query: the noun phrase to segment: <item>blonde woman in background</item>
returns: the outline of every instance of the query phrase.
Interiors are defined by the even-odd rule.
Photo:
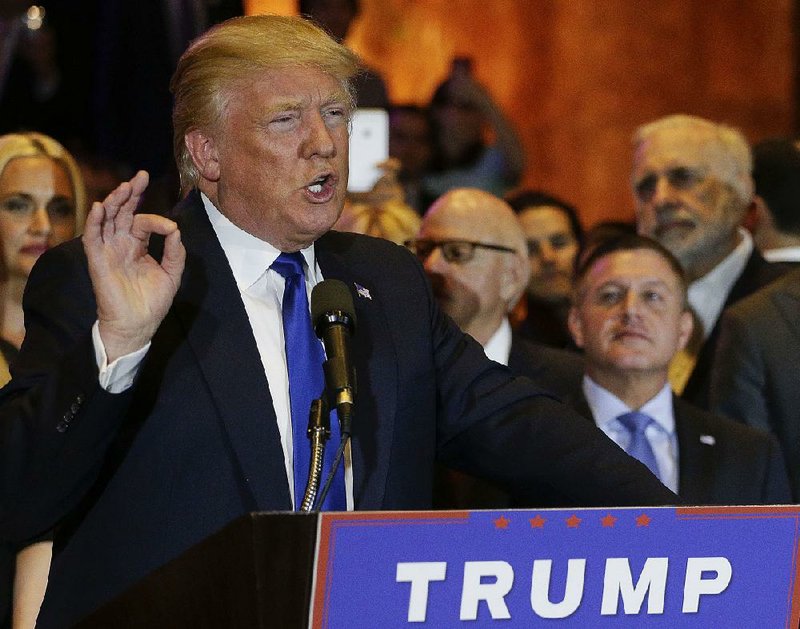
[[[407,240],[416,236],[421,220],[420,216],[405,202],[403,190],[397,180],[398,160],[390,159],[379,165],[384,173],[369,192],[361,193],[349,193],[341,216],[332,228],[338,231],[353,232],[383,238],[401,245]]]
[[[78,235],[82,229],[86,208],[84,184],[76,162],[60,143],[42,134],[30,132],[0,135],[0,244],[2,248],[3,277],[0,310],[2,317],[0,333],[0,384],[9,380],[8,364],[21,344],[25,335],[22,305],[22,295],[29,275],[38,257],[48,249]],[[34,627],[46,586],[53,542],[46,540],[32,543],[17,552],[13,591],[13,628]]]

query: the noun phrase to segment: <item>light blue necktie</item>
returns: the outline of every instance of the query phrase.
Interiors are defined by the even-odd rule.
[[[270,267],[285,279],[282,312],[289,385],[289,390],[293,437],[295,505],[299,508],[302,501],[308,477],[311,450],[307,430],[311,402],[322,395],[325,386],[322,367],[325,357],[321,343],[314,334],[310,316],[303,266],[303,255],[299,252],[280,254]],[[343,465],[340,465],[322,509],[341,511],[346,510],[345,490]],[[331,419],[331,438],[326,447],[321,484],[322,485],[331,467],[340,438],[339,426],[335,413]]]
[[[647,466],[657,478],[661,478],[658,466],[654,452],[645,434],[646,428],[655,420],[647,414],[637,411],[633,411],[616,417],[627,430],[630,434],[631,438],[628,446],[626,452]]]

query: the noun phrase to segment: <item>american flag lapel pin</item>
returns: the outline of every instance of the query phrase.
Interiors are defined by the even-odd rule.
[[[371,300],[372,298],[369,290],[359,284],[354,282],[354,287],[355,285],[357,295],[362,298],[365,298]]]

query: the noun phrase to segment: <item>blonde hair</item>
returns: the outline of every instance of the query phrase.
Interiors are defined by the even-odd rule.
[[[416,236],[420,226],[421,218],[413,209],[401,201],[395,199],[391,199],[380,203],[347,202],[340,217],[334,226],[334,230],[360,233],[383,238],[398,244],[402,244],[407,240]]]
[[[74,158],[59,142],[44,134],[33,132],[13,133],[0,136],[0,175],[4,170],[10,161],[17,158],[28,157],[47,157],[64,168],[68,175],[71,183],[75,207],[75,231],[76,235],[81,233],[85,221],[87,210],[87,203],[85,186],[81,172]]]
[[[710,121],[700,117],[683,114],[675,114],[641,126],[635,132],[633,140],[636,151],[653,136],[664,131],[698,131],[698,143],[702,145],[704,155],[721,179],[731,185],[746,205],[752,200],[754,188],[752,177],[753,162],[750,146],[743,134],[738,130],[730,126]]]
[[[271,15],[257,15],[233,18],[213,27],[194,41],[180,59],[170,85],[174,97],[173,118],[173,146],[183,192],[199,183],[199,174],[185,145],[185,135],[195,129],[212,129],[220,122],[229,99],[233,98],[236,84],[247,79],[258,71],[291,67],[305,67],[318,69],[329,74],[338,80],[353,101],[351,81],[360,68],[356,55],[334,40],[322,29],[306,19],[295,17]]]

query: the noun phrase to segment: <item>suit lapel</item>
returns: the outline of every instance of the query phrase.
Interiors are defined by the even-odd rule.
[[[760,254],[757,249],[753,249],[744,268],[728,294],[719,317],[700,349],[695,365],[682,394],[683,399],[693,403],[702,408],[708,408],[708,390],[710,386],[710,374],[713,362],[716,346],[720,331],[721,316],[725,309],[764,286],[773,281],[785,273],[785,269],[779,265],[770,264]]]
[[[383,310],[380,287],[371,284],[368,278],[359,273],[357,261],[348,260],[347,247],[335,247],[342,239],[326,235],[317,241],[315,250],[318,263],[325,279],[337,279],[345,283],[353,295],[357,321],[357,325],[352,344],[352,356],[357,376],[357,387],[351,447],[353,468],[354,500],[356,509],[379,509],[383,504],[392,445],[397,399],[397,357],[390,336],[386,331],[389,324]]]
[[[678,446],[679,480],[678,493],[683,500],[691,504],[706,504],[709,500],[714,478],[714,470],[716,455],[715,444],[708,441],[713,441],[713,436],[703,433],[704,423],[698,417],[696,422],[689,416],[691,412],[687,404],[673,395],[674,413]]]
[[[283,454],[273,403],[249,321],[227,260],[204,210],[199,195],[195,190],[184,203],[178,222],[187,252],[187,262],[181,285],[174,302],[173,311],[181,323],[212,396],[226,436],[241,469],[244,481],[258,509],[292,509]]]

